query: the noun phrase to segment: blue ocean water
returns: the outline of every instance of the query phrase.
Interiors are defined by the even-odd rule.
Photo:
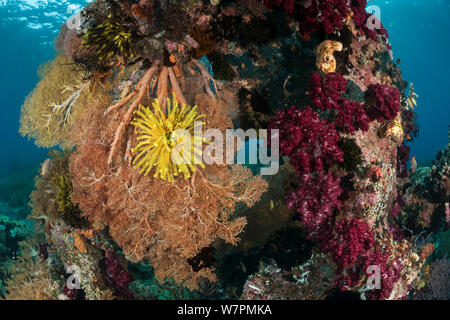
[[[0,49],[0,63],[1,67],[0,80],[0,101],[2,101],[2,115],[0,119],[0,147],[3,155],[0,160],[0,173],[16,168],[26,166],[33,162],[39,164],[46,156],[48,151],[37,147],[30,141],[21,137],[18,131],[19,127],[20,109],[26,97],[35,86],[38,80],[37,70],[40,65],[54,58],[55,52],[53,42],[59,31],[60,27],[70,16],[90,2],[82,0],[75,1],[53,0],[0,0],[0,32],[1,36]]]
[[[395,59],[400,58],[404,81],[413,82],[415,92],[419,95],[417,111],[420,130],[419,135],[411,145],[411,156],[415,156],[419,163],[435,158],[437,151],[443,148],[448,142],[448,128],[450,124],[450,81],[449,77],[450,69],[450,61],[447,56],[450,49],[449,35],[450,31],[450,0],[418,0],[414,1],[402,0],[375,0],[368,3],[379,6],[381,14],[381,21],[388,31]]]
[[[388,29],[395,58],[400,58],[404,79],[414,83],[415,90],[419,95],[419,104],[417,108],[421,135],[411,145],[411,154],[416,156],[419,163],[434,158],[437,151],[447,144],[447,132],[450,121],[450,97],[447,93],[450,87],[448,75],[450,70],[450,62],[447,56],[450,48],[448,37],[450,26],[448,19],[450,12],[450,1],[438,0],[417,1],[403,0],[388,1],[384,0],[374,0],[368,4],[380,6],[382,23]],[[36,72],[39,65],[53,58],[55,53],[53,43],[61,24],[90,1],[84,0],[0,0],[0,32],[2,39],[0,43],[0,62],[2,69],[0,76],[0,100],[2,104],[2,117],[0,117],[0,148],[3,152],[0,161],[0,172],[7,171],[32,163],[37,163],[46,157],[47,151],[39,148],[19,135],[18,130],[19,126],[20,108],[26,96],[33,88],[38,80]]]

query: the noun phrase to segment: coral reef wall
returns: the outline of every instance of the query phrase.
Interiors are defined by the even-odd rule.
[[[252,0],[218,1],[94,0],[76,18],[76,25],[64,24],[56,41],[59,50],[55,60],[42,67],[41,80],[22,106],[20,133],[44,147],[60,147],[63,151],[52,150],[42,169],[31,197],[33,210],[29,218],[35,221],[37,234],[22,244],[22,258],[9,273],[7,299],[21,298],[25,289],[29,299],[147,299],[162,298],[325,299],[349,292],[355,297],[367,299],[404,299],[427,294],[441,297],[445,289],[432,284],[448,259],[439,253],[449,221],[449,192],[448,147],[441,153],[432,169],[408,167],[409,149],[406,143],[416,136],[413,95],[393,58],[386,29],[371,29],[365,1],[266,1]],[[227,143],[195,135],[198,125],[222,135],[232,129],[269,129],[269,138],[279,138],[280,168],[272,177],[259,175],[260,164],[238,164]],[[214,162],[198,161],[214,145]],[[183,162],[176,162],[171,155],[178,150]],[[260,148],[276,147],[272,141]],[[378,281],[372,286],[373,272]],[[181,129],[189,138],[179,134]]]

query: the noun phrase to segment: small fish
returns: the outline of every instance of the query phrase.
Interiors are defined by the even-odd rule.
[[[247,273],[247,270],[245,265],[241,262],[240,261],[240,265],[244,273]]]
[[[270,210],[273,210],[274,206],[274,203],[272,199],[270,202]]]
[[[414,174],[416,172],[417,166],[417,162],[415,156],[413,156],[411,160],[411,170]]]
[[[401,61],[398,57],[396,61],[397,63],[397,65],[401,65]]]
[[[50,164],[50,159],[46,159],[42,164],[41,169],[41,176],[45,176],[48,172]]]
[[[450,203],[446,203],[445,212],[447,225],[450,227]]]

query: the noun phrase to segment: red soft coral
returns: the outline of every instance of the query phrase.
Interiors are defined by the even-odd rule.
[[[323,78],[320,74],[316,73],[311,76],[309,87],[309,96],[312,102],[319,108],[325,110],[329,110],[338,107],[338,101],[342,94],[346,91],[347,81],[338,73],[327,73]]]
[[[340,275],[336,280],[336,285],[344,290],[360,285],[360,279],[370,271],[369,266],[375,266],[379,268],[381,278],[380,289],[372,289],[365,294],[368,299],[388,299],[396,282],[400,279],[402,267],[397,259],[389,260],[391,252],[382,252],[380,248],[375,246],[375,240],[373,232],[368,224],[355,218],[348,218],[336,222],[332,231],[324,232],[321,239],[322,247],[325,252],[331,252],[334,261],[338,267],[335,274]]]
[[[379,122],[383,122],[387,120],[395,119],[401,107],[400,102],[401,95],[398,89],[391,87],[387,85],[379,84],[370,85],[366,94],[366,100],[369,106],[369,110],[368,114],[371,120],[375,120],[375,119]]]
[[[346,219],[336,222],[333,230],[333,234],[330,239],[322,238],[322,245],[325,250],[331,252],[333,259],[339,267],[337,272],[341,272],[346,268],[356,263],[359,256],[363,255],[366,251],[374,247],[374,235],[368,224],[355,218]]]
[[[381,278],[380,289],[375,289],[371,290],[365,294],[366,298],[372,300],[384,300],[389,298],[391,294],[395,284],[401,277],[401,272],[403,268],[401,264],[398,259],[396,259],[389,261],[390,252],[381,252],[379,249],[374,252],[370,250],[367,255],[360,265],[359,269],[365,272],[370,265],[379,267]]]
[[[360,129],[364,131],[368,131],[370,120],[361,104],[341,97],[343,93],[347,91],[346,87],[348,83],[340,73],[328,73],[323,78],[320,74],[316,73],[311,76],[309,87],[309,96],[315,106],[323,110],[334,110],[336,127],[345,132],[350,134]]]
[[[397,176],[401,178],[406,178],[408,173],[407,168],[407,162],[409,159],[410,148],[404,144],[401,144],[397,149]]]
[[[346,99],[341,99],[338,109],[336,109],[335,121],[336,127],[345,132],[351,134],[358,130],[367,131],[369,128],[369,124],[370,120],[365,111],[363,107],[360,103]]]
[[[277,116],[269,125],[269,129],[279,129],[280,145],[280,149],[282,153],[290,158],[290,162],[295,168],[299,175],[316,171],[321,171],[330,166],[335,162],[343,162],[343,153],[337,146],[339,139],[338,135],[333,124],[324,120],[320,120],[319,115],[311,110],[309,106],[302,110],[293,107],[283,111],[278,111]]]
[[[347,0],[312,0],[298,6],[295,11],[295,18],[300,22],[300,28],[303,33],[310,33],[319,31],[323,31],[328,34],[332,34],[337,30],[342,29],[346,18],[350,15],[351,9]]]
[[[386,29],[382,26],[381,22],[377,19],[375,15],[370,15],[372,14],[364,13],[366,14],[366,18],[365,22],[362,26],[362,30],[366,37],[376,41],[378,35],[388,38],[388,33]],[[369,24],[372,24],[377,27],[369,27]],[[388,45],[388,49],[390,50],[392,46]],[[374,20],[369,22],[369,18]]]
[[[289,14],[292,14],[294,10],[295,1],[293,0],[263,0],[264,5],[269,9],[273,9],[276,8],[282,9],[284,11]]]
[[[119,297],[125,299],[134,299],[133,293],[129,289],[129,283],[133,282],[133,278],[121,264],[120,257],[116,252],[110,251],[105,252],[105,258],[103,261],[103,265],[106,278],[107,282],[113,286],[115,290],[115,294]]]
[[[356,26],[360,27],[361,26],[365,23],[367,18],[367,14],[365,10],[365,8],[367,5],[367,0],[352,0],[351,2],[351,6],[353,14],[353,20]]]
[[[329,227],[332,222],[334,209],[341,210],[342,204],[339,198],[343,191],[340,185],[340,178],[335,177],[330,173],[327,174],[322,172],[314,179],[310,174],[304,174],[300,179],[298,189],[292,190],[286,195],[286,203],[289,210],[294,209],[297,213],[301,215],[302,226],[307,234],[308,238],[317,240]]]

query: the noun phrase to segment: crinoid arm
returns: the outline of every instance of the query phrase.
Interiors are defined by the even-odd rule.
[[[158,66],[154,65],[146,72],[134,91],[129,95],[137,95],[136,99],[134,100],[117,128],[108,158],[108,164],[112,164],[114,154],[118,146],[118,144],[130,122],[134,111],[145,96],[148,90],[152,79],[157,70]],[[122,106],[126,104],[132,97],[126,102],[119,102],[118,105],[122,104]],[[129,97],[127,97],[123,100],[125,100]],[[108,111],[111,112],[111,110]]]

